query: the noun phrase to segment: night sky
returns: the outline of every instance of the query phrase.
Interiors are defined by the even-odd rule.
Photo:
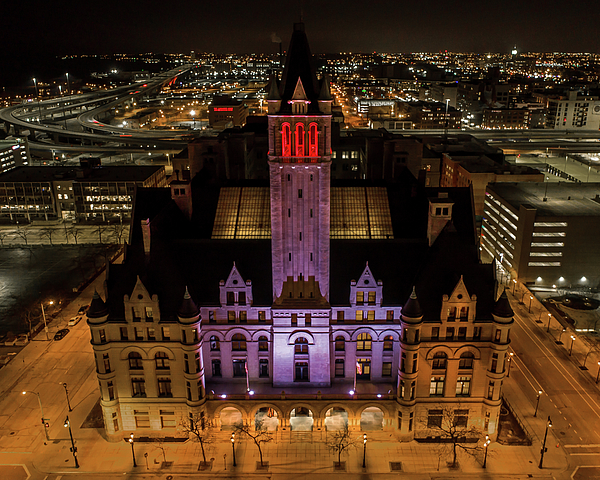
[[[277,50],[270,40],[273,32],[282,38],[285,48],[289,40],[293,23],[300,19],[300,0],[258,0],[134,1],[92,0],[64,1],[8,0],[2,2],[2,26],[0,37],[3,48],[24,59],[35,53],[46,53],[187,52],[191,50],[224,53],[268,52]],[[506,0],[497,2],[482,0],[445,1],[437,0],[404,1],[392,0],[304,0],[304,20],[313,52],[363,51],[394,52],[436,51],[508,52],[515,43],[522,51],[563,51],[600,52],[600,37],[597,33],[600,19],[600,8],[597,2],[588,0],[576,2]]]

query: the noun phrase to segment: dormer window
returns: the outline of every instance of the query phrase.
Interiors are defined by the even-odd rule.
[[[307,112],[307,103],[304,101],[293,101],[292,104],[292,110],[293,114],[306,114]]]

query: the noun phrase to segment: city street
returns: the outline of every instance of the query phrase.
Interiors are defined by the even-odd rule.
[[[129,443],[108,443],[99,429],[82,426],[99,399],[98,387],[87,325],[82,321],[60,342],[35,339],[6,367],[0,371],[0,479],[57,480],[61,478],[162,478],[219,477],[242,478],[332,478],[396,478],[390,462],[400,463],[403,478],[419,480],[465,478],[504,479],[523,479],[531,476],[544,479],[596,479],[600,473],[597,460],[600,449],[599,423],[600,397],[592,376],[575,366],[568,354],[569,344],[556,345],[554,338],[546,332],[546,324],[535,323],[540,314],[535,305],[530,315],[526,305],[520,305],[509,295],[516,314],[511,349],[515,355],[510,376],[504,383],[505,397],[532,438],[532,446],[506,446],[495,443],[490,446],[487,468],[483,471],[481,458],[461,457],[459,470],[450,470],[440,458],[436,444],[399,443],[391,432],[369,432],[366,469],[362,469],[362,447],[351,451],[341,459],[347,463],[345,473],[333,470],[334,457],[326,448],[324,432],[302,432],[302,438],[281,430],[264,449],[265,460],[269,462],[268,474],[257,469],[258,452],[252,443],[240,439],[236,446],[237,467],[232,465],[232,451],[228,432],[217,432],[215,443],[207,447],[207,459],[212,460],[212,467],[204,471],[197,470],[202,455],[196,442],[155,444],[139,442],[134,445],[137,467],[133,466]],[[89,303],[95,287],[100,289],[104,276],[100,275],[65,311],[63,317],[70,318],[80,304]],[[540,449],[548,415],[552,418],[543,470],[538,469]],[[81,468],[74,468],[68,431],[63,425],[68,414]],[[48,423],[48,442],[45,438],[37,392],[44,410],[44,417]],[[538,389],[543,391],[537,413],[534,418]],[[67,395],[61,382],[66,382],[72,412],[68,411]],[[559,328],[555,320],[550,333],[555,335]],[[53,331],[65,325],[55,325]],[[592,366],[598,360],[590,358]]]

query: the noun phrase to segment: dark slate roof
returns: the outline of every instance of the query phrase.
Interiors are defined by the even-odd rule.
[[[108,314],[108,309],[105,303],[99,295],[97,291],[95,291],[93,297],[92,301],[88,310],[87,313],[88,318],[99,318],[103,317]]]
[[[402,317],[417,318],[421,317],[423,313],[421,308],[414,288],[408,300],[404,306],[402,310]]]
[[[287,103],[292,97],[296,87],[298,78],[301,79],[306,94],[311,103],[308,105],[308,113],[319,113],[318,97],[321,89],[316,76],[314,65],[303,23],[295,23],[294,29],[289,46],[284,69],[279,87],[279,91],[282,102],[280,112],[291,112],[291,106]]]
[[[492,312],[495,316],[505,318],[511,318],[515,315],[511,307],[505,289],[496,302],[493,308]]]
[[[184,318],[191,318],[196,317],[199,313],[199,309],[191,297],[188,290],[187,285],[184,296],[184,297],[180,307],[177,313],[179,317]]]

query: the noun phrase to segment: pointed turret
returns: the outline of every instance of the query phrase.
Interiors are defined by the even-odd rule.
[[[273,101],[281,100],[281,97],[279,91],[279,86],[277,80],[275,76],[273,76],[270,81],[270,86],[268,96],[267,95],[267,100],[275,100]]]
[[[416,291],[414,285],[412,292],[408,300],[404,306],[401,312],[403,319],[412,320],[420,320],[423,314],[419,303],[417,298]]]
[[[292,110],[287,101],[292,100],[299,78],[305,93],[306,97],[309,102],[308,112],[313,113],[319,113],[319,108],[318,99],[320,91],[319,85],[313,64],[312,57],[305,32],[303,23],[295,23],[294,29],[288,50],[288,52],[279,90],[282,100],[281,107],[281,112],[288,112]]]
[[[321,83],[321,87],[319,95],[319,101],[332,101],[332,98],[330,88],[330,80],[328,75],[327,75],[322,79]]]
[[[98,293],[97,290],[95,290],[92,301],[88,310],[87,315],[88,319],[98,319],[107,316],[109,312],[107,306]]]
[[[178,310],[178,316],[183,319],[187,319],[196,317],[199,313],[199,309],[191,297],[188,290],[187,285],[183,299],[183,300]]]
[[[495,317],[506,318],[513,318],[514,314],[506,293],[506,288],[500,296],[494,305],[492,313]]]

